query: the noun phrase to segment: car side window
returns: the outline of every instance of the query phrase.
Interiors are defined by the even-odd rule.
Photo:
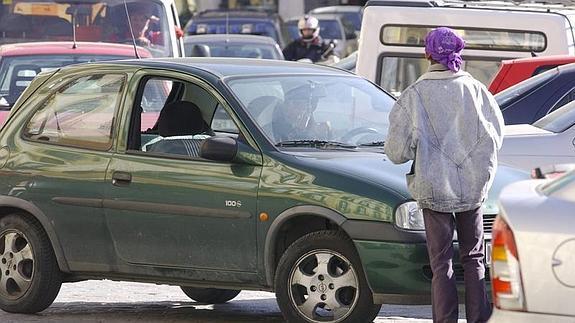
[[[86,76],[75,79],[59,89],[46,99],[34,114],[23,130],[23,136],[28,139],[55,144],[100,150],[106,150],[110,148],[112,143],[113,126],[114,118],[117,112],[126,79],[124,74],[104,74]]]
[[[220,103],[215,110],[214,116],[212,120],[211,127],[214,131],[218,132],[222,132],[238,134],[239,130],[233,120],[228,113]]]
[[[235,135],[239,134],[238,128],[217,99],[210,91],[199,85],[191,82],[162,77],[149,77],[141,82],[135,102],[131,123],[128,145],[128,150],[160,157],[193,158],[200,158],[200,151],[204,140],[220,132]],[[149,108],[151,103],[154,108]]]
[[[551,108],[546,114],[548,114],[554,111],[568,103],[574,100],[575,100],[575,88],[573,88],[567,92],[558,102],[554,104]]]

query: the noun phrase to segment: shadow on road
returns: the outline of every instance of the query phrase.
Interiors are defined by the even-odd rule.
[[[256,300],[240,300],[218,305],[206,305],[201,303],[191,302],[118,303],[86,302],[77,302],[55,303],[46,310],[38,314],[33,315],[11,314],[3,313],[1,321],[5,323],[52,322],[107,322],[188,322],[206,323],[233,322],[283,322],[282,318],[276,303],[275,299],[260,299]],[[269,310],[275,308],[276,312]]]

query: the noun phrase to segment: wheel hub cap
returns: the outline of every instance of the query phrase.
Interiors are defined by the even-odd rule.
[[[343,256],[331,250],[317,250],[308,253],[300,258],[296,263],[290,275],[289,282],[290,286],[289,291],[291,301],[300,314],[310,321],[315,322],[340,322],[350,315],[356,305],[359,295],[359,281],[355,271],[350,262]]]
[[[32,249],[26,237],[20,231],[8,231],[0,235],[0,294],[4,297],[10,299],[16,299],[20,297],[27,291],[31,284],[34,264]]]

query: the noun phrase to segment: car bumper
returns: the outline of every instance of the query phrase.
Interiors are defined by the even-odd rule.
[[[425,243],[410,244],[402,243],[354,240],[355,245],[361,259],[368,282],[374,294],[374,301],[378,303],[395,304],[430,304],[431,277],[424,272],[429,266],[427,251]]]
[[[502,310],[495,308],[491,317],[488,323],[536,323],[543,322],[566,323],[571,323],[575,322],[575,316],[563,316],[547,314],[524,312],[510,311]]]
[[[431,304],[431,284],[432,274],[427,251],[425,235],[424,231],[409,231],[399,229],[389,222],[347,221],[343,226],[344,230],[350,235],[358,252],[369,284],[374,296],[374,302],[389,304]],[[454,242],[454,260],[453,267],[458,287],[459,294],[463,296],[463,270],[461,264],[457,261],[459,257],[458,243]],[[486,267],[486,277],[485,281],[489,281],[489,271]],[[490,296],[490,285],[487,285],[488,292]],[[459,301],[464,302],[464,297],[460,297]]]

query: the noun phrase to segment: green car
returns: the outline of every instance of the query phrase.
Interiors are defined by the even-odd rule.
[[[333,68],[302,63],[241,59],[180,59],[152,59],[82,64],[40,74],[19,98],[0,134],[0,308],[8,312],[35,313],[50,306],[63,283],[91,279],[111,279],[177,285],[193,300],[206,303],[223,303],[232,299],[242,290],[274,290],[282,312],[288,322],[367,322],[377,315],[382,303],[429,303],[431,275],[426,250],[422,214],[408,194],[404,176],[410,165],[395,166],[386,159],[383,148],[393,97],[361,77]],[[495,201],[501,187],[527,175],[501,166],[485,209],[485,228],[488,233],[497,210]]]

